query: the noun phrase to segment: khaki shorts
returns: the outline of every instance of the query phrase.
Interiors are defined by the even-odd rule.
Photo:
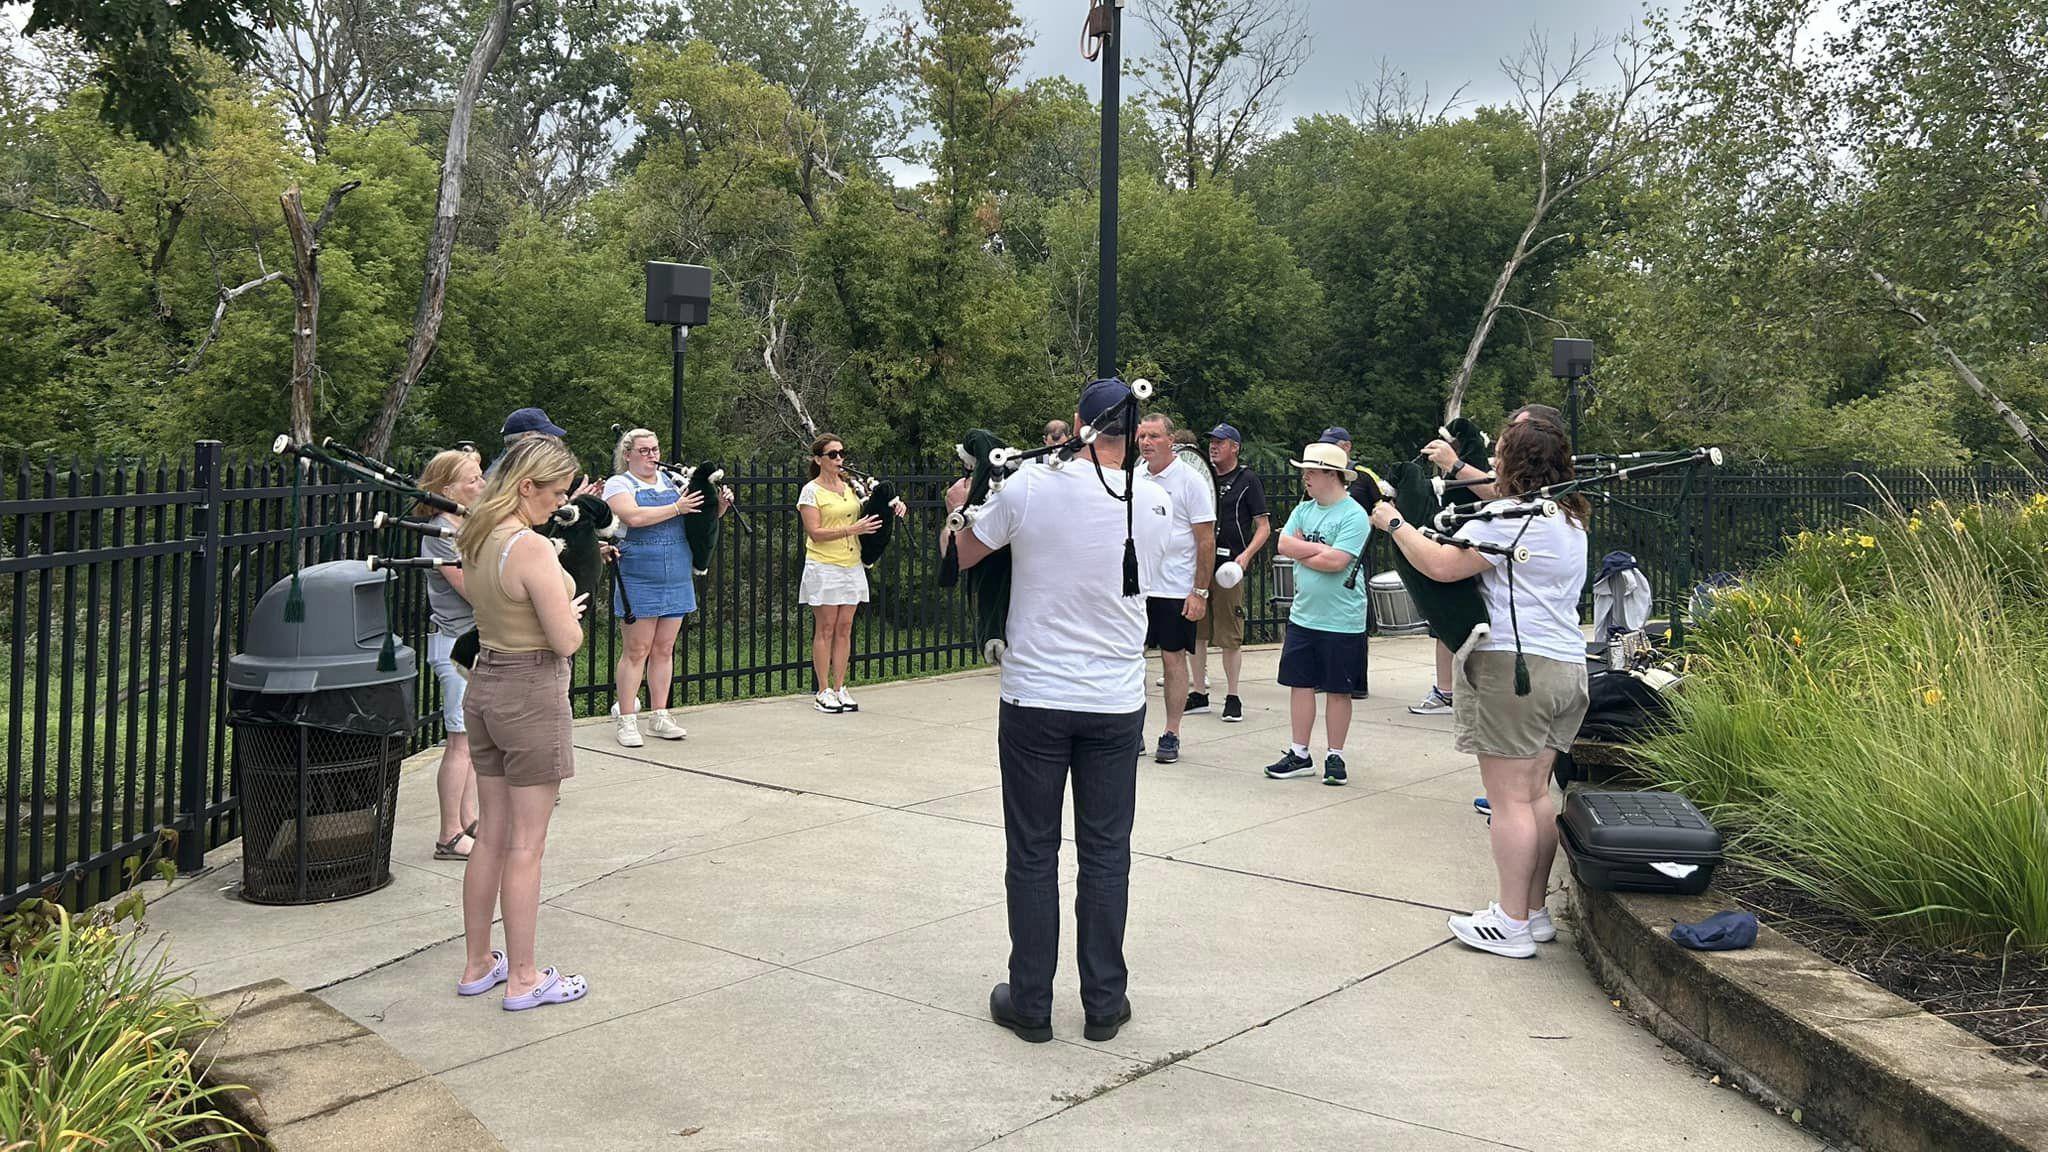
[[[475,771],[479,776],[502,777],[512,786],[551,785],[574,775],[568,659],[549,652],[506,653],[485,648],[480,650],[464,698],[465,719]]]
[[[1245,627],[1244,601],[1246,581],[1241,580],[1234,587],[1226,589],[1212,583],[1210,599],[1203,619],[1197,623],[1197,640],[1219,650],[1235,650],[1242,647]]]
[[[1588,708],[1588,676],[1585,662],[1569,663],[1535,655],[1525,655],[1530,677],[1531,694],[1517,697],[1514,690],[1515,652],[1475,651],[1458,660],[1454,675],[1453,708],[1457,750],[1467,754],[1519,759],[1539,757],[1545,748],[1570,751]]]

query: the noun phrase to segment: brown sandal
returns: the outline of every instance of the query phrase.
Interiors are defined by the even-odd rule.
[[[454,860],[467,861],[470,853],[456,850],[458,844],[466,836],[471,838],[474,844],[474,834],[466,829],[445,842],[435,842],[434,860]]]

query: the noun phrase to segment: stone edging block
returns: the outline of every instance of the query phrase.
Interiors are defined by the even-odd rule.
[[[2048,1149],[2048,1074],[2001,1059],[1981,1040],[1763,926],[1753,948],[1733,952],[1695,952],[1668,939],[1671,923],[1697,921],[1734,903],[1714,890],[1692,897],[1595,891],[1573,882],[1579,946],[1598,976],[1667,1042],[1810,1127],[1873,1152],[2007,1152]]]
[[[375,1034],[317,998],[275,978],[204,998],[206,1009],[224,1022],[200,1043],[194,1060],[208,1084],[244,1086],[216,1094],[217,1107],[283,1152],[364,1152],[431,1148],[439,1152],[503,1152],[502,1146],[450,1091]]]

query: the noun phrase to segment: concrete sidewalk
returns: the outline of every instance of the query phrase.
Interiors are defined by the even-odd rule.
[[[1376,642],[1372,699],[1360,702],[1349,743],[1350,787],[1260,776],[1286,742],[1286,693],[1273,682],[1275,652],[1247,654],[1244,724],[1189,716],[1179,765],[1141,764],[1128,944],[1134,1020],[1108,1045],[1084,1042],[1068,922],[1052,1045],[1025,1045],[986,1020],[986,999],[1007,961],[993,678],[974,674],[864,689],[858,715],[819,715],[805,697],[716,706],[687,713],[688,740],[622,750],[605,721],[578,727],[581,754],[550,833],[540,958],[591,981],[586,1001],[516,1015],[452,994],[461,961],[458,864],[433,862],[432,756],[407,767],[394,884],[358,900],[292,910],[242,904],[233,867],[153,904],[149,920],[204,991],[277,976],[318,993],[436,1075],[511,1149],[1002,1148],[1815,1149],[1825,1145],[1739,1095],[1716,1087],[1611,1005],[1565,937],[1529,961],[1508,961],[1448,944],[1444,915],[1483,904],[1494,886],[1483,821],[1470,811],[1477,769],[1452,750],[1448,720],[1406,714],[1432,677],[1426,640]]]

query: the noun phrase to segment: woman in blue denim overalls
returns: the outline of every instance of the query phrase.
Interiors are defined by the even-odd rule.
[[[644,676],[652,709],[651,732],[664,739],[682,739],[687,731],[672,719],[667,708],[676,642],[685,617],[696,610],[693,562],[680,517],[701,507],[702,494],[682,491],[658,466],[661,458],[656,434],[638,427],[623,434],[614,452],[615,475],[603,486],[604,499],[628,529],[617,563],[616,579],[624,584],[637,619],[623,626],[624,648],[615,671],[617,740],[625,747],[640,747],[644,743],[638,723],[639,689]],[[720,515],[731,506],[730,491],[721,491]],[[624,611],[615,589],[613,614],[623,619]]]

